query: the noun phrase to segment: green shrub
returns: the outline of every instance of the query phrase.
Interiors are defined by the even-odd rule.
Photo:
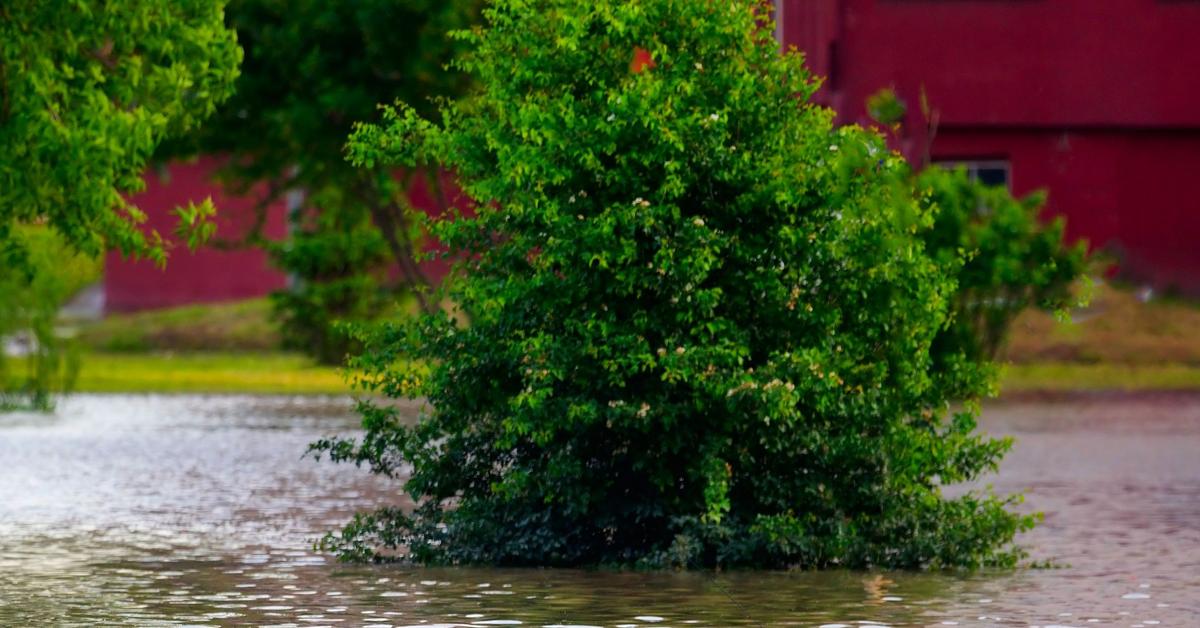
[[[296,230],[288,240],[268,246],[276,265],[291,271],[293,286],[271,295],[273,315],[280,324],[284,348],[301,351],[326,364],[342,364],[347,356],[358,353],[360,345],[340,323],[371,321],[381,316],[395,299],[388,276],[388,251],[382,235],[367,220],[339,225],[354,214],[345,210],[324,212],[316,217],[323,225]]]
[[[482,86],[474,97],[444,106],[439,123],[426,122],[404,104],[388,111],[384,126],[361,126],[351,140],[351,157],[359,164],[443,165],[457,172],[479,213],[438,225],[438,234],[463,260],[446,290],[461,310],[388,325],[367,337],[364,386],[385,396],[426,399],[421,420],[408,426],[395,408],[363,403],[365,437],[321,441],[313,449],[405,481],[405,489],[420,505],[413,514],[390,508],[363,515],[322,545],[350,559],[406,558],[420,562],[525,565],[759,566],[759,567],[1011,565],[1021,554],[1010,542],[1035,519],[1010,512],[1014,500],[979,491],[948,500],[940,489],[993,470],[1010,443],[974,434],[976,399],[989,389],[992,366],[964,351],[932,357],[931,345],[950,320],[959,260],[929,255],[920,237],[935,225],[930,205],[915,198],[907,166],[876,134],[853,127],[834,129],[830,111],[806,103],[816,87],[796,52],[779,55],[764,2],[496,0],[486,12],[488,27],[459,35],[474,48],[460,63]],[[648,51],[654,62],[640,72],[630,69],[635,47]],[[966,408],[950,412],[949,402],[965,392]]]
[[[934,356],[963,354],[975,359],[993,359],[999,352],[1017,315],[1030,306],[1059,312],[1088,300],[1086,289],[1075,299],[1072,291],[1090,263],[1085,242],[1064,243],[1065,222],[1061,216],[1046,222],[1038,218],[1046,203],[1046,193],[1039,191],[1018,199],[1004,186],[990,186],[969,176],[964,168],[949,169],[936,165],[925,164],[913,178],[917,196],[927,205],[935,218],[922,237],[930,254],[945,264],[956,264],[957,289],[952,310],[952,322],[935,341]],[[867,97],[865,105],[868,114],[897,145],[904,145],[910,137],[905,122],[908,107],[892,88],[884,88]],[[927,160],[937,133],[938,112],[932,109],[922,88],[919,108],[926,125],[922,159]]]
[[[0,270],[0,342],[24,334],[30,349],[29,356],[18,365],[11,364],[6,358],[4,347],[0,344],[0,410],[15,407],[51,408],[54,394],[69,391],[78,371],[78,357],[72,340],[59,333],[57,327],[58,312],[68,299],[100,277],[102,264],[99,257],[80,254],[61,236],[46,226],[21,226],[14,230],[14,242],[24,250],[24,268]]]
[[[935,353],[964,354],[974,359],[993,359],[1003,344],[1013,321],[1020,312],[1032,306],[1048,310],[1061,310],[1072,304],[1072,287],[1085,271],[1088,261],[1086,243],[1080,241],[1068,246],[1064,244],[1064,222],[1061,216],[1045,223],[1038,219],[1047,197],[1039,191],[1018,200],[1005,187],[991,187],[970,179],[964,169],[949,170],[933,165],[916,176],[917,191],[932,208],[934,224],[922,234],[927,249],[934,256],[950,262],[963,257],[956,276],[958,286],[952,306],[952,323],[935,341]]]

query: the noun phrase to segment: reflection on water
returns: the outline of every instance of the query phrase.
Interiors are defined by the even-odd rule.
[[[317,463],[302,456],[307,443],[322,435],[353,431],[356,421],[342,398],[78,396],[51,415],[0,415],[0,625],[559,626],[858,626],[878,625],[1199,626],[1200,612],[1200,395],[1094,396],[994,404],[985,412],[984,427],[995,433],[1016,434],[1018,444],[994,482],[999,491],[1027,490],[1029,508],[1046,511],[1046,523],[1023,539],[1038,559],[1052,559],[1064,567],[1001,573],[794,573],[658,574],[557,570],[422,569],[338,566],[311,552],[311,540],[363,507],[400,501],[392,486],[351,467]]]

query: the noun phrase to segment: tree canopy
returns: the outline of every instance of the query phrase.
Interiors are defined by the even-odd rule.
[[[234,33],[223,25],[223,0],[131,0],[122,2],[14,0],[0,5],[0,253],[8,270],[22,265],[24,247],[16,225],[45,223],[60,233],[70,245],[92,255],[109,248],[162,261],[165,255],[161,236],[138,229],[144,215],[125,198],[143,188],[142,176],[148,160],[162,140],[194,129],[231,92],[241,55]],[[198,227],[207,210],[191,209],[183,213],[184,227]]]

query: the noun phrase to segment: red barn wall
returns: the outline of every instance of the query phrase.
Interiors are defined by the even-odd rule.
[[[1119,255],[1119,271],[1131,278],[1200,294],[1200,247],[1193,241],[1200,232],[1200,196],[1190,190],[1200,160],[1200,48],[1194,41],[1200,31],[1200,2],[1192,0],[776,0],[784,43],[804,50],[815,73],[827,79],[816,100],[836,108],[842,123],[866,123],[864,100],[880,88],[891,87],[908,103],[910,136],[901,148],[912,158],[920,158],[926,145],[919,103],[923,89],[940,120],[930,154],[935,159],[1002,159],[1010,161],[1012,187],[1018,194],[1043,186],[1051,191],[1047,212],[1067,216],[1069,234]],[[260,296],[286,285],[285,275],[269,267],[265,255],[258,250],[190,252],[179,246],[165,269],[109,256],[105,286],[110,310],[121,311]],[[224,194],[208,180],[217,162],[209,157],[195,163],[172,165],[168,180],[149,173],[147,190],[133,200],[149,214],[149,225],[166,235],[174,225],[168,209],[212,195],[220,211],[220,234],[226,238],[245,230],[253,200]],[[271,208],[266,233],[275,238],[286,234],[286,210],[281,203]],[[436,205],[420,186],[412,191],[420,207]],[[434,280],[445,273],[445,261],[423,266]]]
[[[149,261],[123,259],[117,253],[110,253],[106,260],[104,284],[107,311],[121,312],[168,307],[188,304],[259,297],[286,286],[286,276],[269,265],[266,254],[258,249],[222,250],[208,246],[192,252],[185,246],[176,244],[170,253],[168,264],[161,269]],[[145,190],[130,200],[147,214],[146,226],[169,238],[175,224],[171,209],[192,202],[199,202],[210,196],[217,207],[217,239],[232,239],[247,232],[252,223],[254,199],[228,194],[211,182],[211,176],[219,164],[217,158],[205,157],[191,163],[175,163],[161,171],[147,172]],[[286,207],[281,201],[269,208],[265,230],[267,237],[280,238],[286,234]]]
[[[160,269],[151,262],[123,259],[113,252],[107,256],[105,274],[106,309],[113,313],[260,297],[287,286],[287,276],[273,267],[263,250],[255,248],[228,250],[207,246],[194,251],[176,244],[165,268]],[[146,190],[130,199],[149,216],[145,226],[168,237],[175,225],[172,209],[211,196],[217,208],[217,240],[233,240],[248,232],[253,222],[257,194],[243,196],[227,193],[211,180],[220,163],[217,158],[205,157],[191,163],[173,163],[163,171],[151,171],[146,174]],[[415,177],[409,196],[416,207],[435,217],[441,204],[423,177]],[[287,207],[282,199],[268,208],[264,236],[281,240],[287,233]],[[441,192],[451,205],[470,211],[471,205],[453,183],[452,177],[442,173],[440,180]],[[450,261],[439,256],[419,264],[423,274],[436,284],[449,272]],[[433,241],[427,243],[425,251],[443,252],[445,248]]]
[[[780,0],[785,43],[807,51],[813,72],[829,78],[817,99],[838,109],[842,123],[867,123],[864,100],[877,90],[891,86],[908,105],[910,138],[902,148],[912,158],[920,158],[926,143],[919,103],[922,88],[940,120],[930,155],[935,159],[1008,159],[1015,193],[1046,186],[1050,193],[1049,212],[1067,216],[1069,233],[1118,254],[1120,272],[1133,279],[1200,293],[1200,199],[1190,188],[1200,161],[1200,47],[1194,41],[1200,29],[1200,2],[1173,0]]]

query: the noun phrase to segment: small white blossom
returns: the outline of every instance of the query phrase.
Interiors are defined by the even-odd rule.
[[[709,116],[710,120],[714,121],[718,121],[719,119],[719,115],[718,113],[714,113]]]

